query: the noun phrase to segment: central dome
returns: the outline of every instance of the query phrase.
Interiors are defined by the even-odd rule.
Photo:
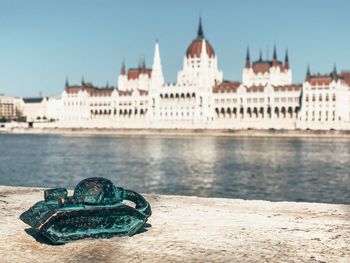
[[[206,51],[208,55],[209,58],[211,58],[215,56],[215,53],[213,48],[209,42],[209,41],[204,38],[204,35],[202,27],[201,18],[199,21],[199,25],[197,34],[197,38],[194,40],[192,42],[188,48],[186,54],[187,58],[192,58],[196,57],[199,58],[201,54],[202,50],[202,43],[203,39],[205,41]]]
[[[199,58],[201,54],[202,50],[202,43],[203,39],[205,41],[206,51],[208,55],[209,58],[211,58],[215,56],[215,53],[213,48],[210,43],[206,39],[202,38],[196,38],[196,39],[192,41],[192,42],[188,48],[186,54],[187,58],[192,58],[196,57]]]

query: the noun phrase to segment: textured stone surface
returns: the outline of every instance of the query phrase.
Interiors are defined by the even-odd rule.
[[[29,227],[18,219],[20,213],[27,209],[33,204],[43,198],[43,193],[42,189],[6,187],[0,185],[0,262],[142,262],[330,262],[350,262],[350,206],[306,203],[252,201],[225,199],[213,199],[192,197],[145,195],[152,207],[153,214],[149,220],[150,227],[145,231],[132,237],[120,237],[93,240],[87,239],[57,246],[53,246],[36,239],[25,231]]]

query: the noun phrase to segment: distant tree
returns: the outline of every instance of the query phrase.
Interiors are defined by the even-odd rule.
[[[26,117],[24,116],[23,115],[22,111],[20,109],[16,108],[15,113],[15,118],[14,120],[18,122],[26,122]]]

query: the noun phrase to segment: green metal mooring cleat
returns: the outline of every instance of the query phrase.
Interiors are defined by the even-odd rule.
[[[151,208],[148,202],[139,194],[133,191],[114,186],[110,180],[104,178],[94,177],[83,180],[76,186],[73,196],[68,196],[68,191],[64,188],[58,188],[45,190],[44,195],[45,200],[37,203],[26,211],[20,215],[20,219],[24,222],[56,244],[65,243],[74,240],[91,237],[94,238],[105,238],[115,236],[131,236],[138,232],[145,224],[149,216],[151,216]],[[122,203],[125,199],[136,203],[135,208]]]

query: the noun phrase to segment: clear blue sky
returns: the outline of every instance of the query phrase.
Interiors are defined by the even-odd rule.
[[[202,16],[205,36],[209,39],[218,56],[219,66],[223,71],[225,79],[241,81],[241,75],[245,57],[246,45],[250,46],[252,60],[257,59],[261,47],[265,58],[267,46],[271,57],[272,47],[276,43],[279,58],[284,58],[285,47],[288,47],[294,82],[299,83],[303,81],[308,62],[313,72],[330,72],[335,62],[338,70],[350,69],[350,1],[345,0],[303,1],[262,1],[258,0],[232,1],[192,1],[186,0],[164,1],[73,0],[50,1],[46,0],[0,0],[0,93],[16,96],[37,96],[40,91],[45,95],[56,95],[61,93],[64,87],[65,77],[69,78],[70,83],[80,83],[82,76],[100,87],[108,82],[115,87],[123,57],[128,67],[137,66],[140,57],[145,57],[147,64],[151,65],[155,40],[159,39],[162,62],[166,81],[174,83],[178,71],[182,67],[183,57],[188,46],[196,35],[199,12]]]

